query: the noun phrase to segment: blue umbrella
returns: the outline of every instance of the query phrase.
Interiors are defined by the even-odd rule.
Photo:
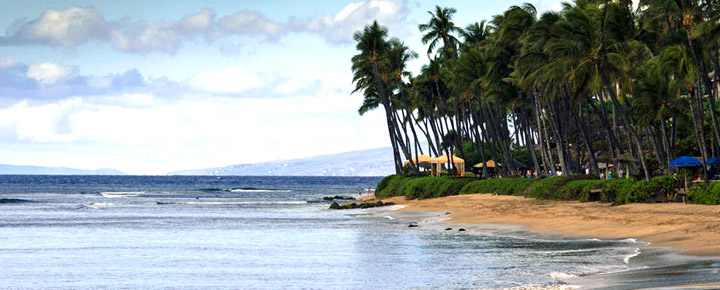
[[[702,164],[703,163],[695,158],[687,156],[683,156],[673,160],[669,163],[669,166],[675,166],[679,167],[688,166],[701,166]]]
[[[706,164],[711,165],[720,165],[720,158],[716,157],[710,157],[706,162]]]

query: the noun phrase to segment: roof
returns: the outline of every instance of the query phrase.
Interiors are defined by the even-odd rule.
[[[436,163],[436,160],[433,158],[429,156],[425,155],[420,155],[412,159],[414,161],[412,162],[423,163]],[[409,162],[409,160],[407,160],[403,163],[408,164]]]
[[[448,155],[449,154],[446,154],[439,156],[436,158],[435,159],[437,163],[449,163],[448,160],[449,160]],[[452,162],[456,164],[461,163],[465,163],[464,159],[462,159],[459,157],[452,155]]]

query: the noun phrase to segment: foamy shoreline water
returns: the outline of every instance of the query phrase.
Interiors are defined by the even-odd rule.
[[[541,232],[526,229],[524,225],[518,224],[472,224],[452,222],[452,211],[425,211],[407,210],[407,205],[399,205],[391,209],[376,214],[385,218],[416,225],[422,230],[439,231],[455,231],[462,228],[464,234],[502,237],[503,236],[519,239],[533,239],[567,241],[604,241],[632,243],[636,247],[634,251],[622,257],[622,261],[627,267],[623,269],[615,269],[593,273],[577,274],[558,272],[549,272],[548,276],[556,280],[556,284],[522,286],[507,288],[479,288],[484,289],[530,290],[539,289],[641,289],[720,289],[720,259],[713,257],[692,256],[680,254],[680,250],[656,246],[649,242],[639,241],[635,238],[609,239],[602,239],[591,237],[574,236],[555,232]],[[695,283],[707,283],[706,279],[695,281],[690,276],[687,280],[679,279],[673,281],[655,282],[650,280],[637,282],[637,278],[651,274],[661,279],[666,275],[676,275],[673,271],[683,267],[699,269],[706,267],[707,275],[715,275],[710,280],[717,281],[706,284]],[[566,250],[565,253],[578,253],[586,251],[592,251],[592,249]]]

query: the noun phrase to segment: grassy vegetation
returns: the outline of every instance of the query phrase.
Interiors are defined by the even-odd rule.
[[[717,205],[720,204],[720,182],[712,182],[708,185],[694,186],[689,191],[687,196],[687,200],[689,203]]]
[[[376,193],[377,197],[404,196],[410,199],[439,197],[462,194],[481,193],[493,193],[496,189],[500,195],[510,195],[525,196],[543,200],[567,200],[611,202],[617,204],[663,202],[672,198],[675,188],[680,187],[683,182],[670,176],[661,176],[653,178],[648,183],[643,180],[638,181],[632,178],[624,179],[600,180],[593,176],[583,175],[564,176],[541,179],[503,178],[478,180],[471,178],[433,177],[407,177],[399,175],[391,175],[386,177],[378,184]],[[708,186],[694,186],[688,195],[688,201],[692,203],[705,204],[720,204],[720,183],[713,183]]]

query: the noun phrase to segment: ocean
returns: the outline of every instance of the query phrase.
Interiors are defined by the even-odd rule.
[[[668,250],[652,248],[632,239],[603,240],[534,233],[516,227],[485,225],[467,226],[445,223],[446,213],[408,213],[391,212],[392,207],[351,210],[329,210],[325,196],[356,196],[359,188],[375,187],[380,178],[370,177],[236,177],[194,176],[36,176],[0,175],[0,263],[2,270],[0,289],[177,289],[491,289],[607,289],[630,289],[720,281],[720,263],[713,259],[679,256]],[[409,227],[409,223],[417,223],[420,227]]]

